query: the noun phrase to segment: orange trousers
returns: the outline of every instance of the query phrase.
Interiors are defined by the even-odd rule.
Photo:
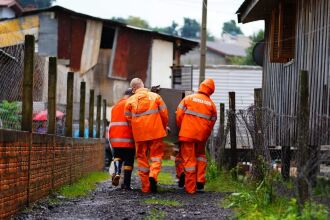
[[[136,154],[138,166],[138,174],[141,180],[142,190],[142,192],[150,192],[150,188],[149,177],[153,177],[157,182],[158,175],[161,169],[162,160],[164,153],[164,148],[162,139],[155,139],[157,140],[144,141],[135,143],[136,149]],[[149,159],[151,162],[150,166],[149,164]]]
[[[196,183],[199,182],[205,184],[206,180],[205,175],[207,163],[207,160],[205,152],[205,142],[181,142],[180,151],[180,155],[182,159],[185,175],[185,188],[186,192],[192,194],[196,192]]]

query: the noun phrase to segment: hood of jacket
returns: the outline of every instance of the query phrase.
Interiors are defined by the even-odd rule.
[[[214,80],[212,79],[205,79],[200,85],[198,92],[203,93],[209,96],[210,96],[214,93],[215,87]]]

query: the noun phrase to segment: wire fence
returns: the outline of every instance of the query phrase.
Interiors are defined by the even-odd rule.
[[[208,150],[213,157],[219,164],[220,167],[224,167],[230,169],[229,165],[232,152],[230,138],[230,116],[233,114],[236,122],[237,160],[237,170],[238,174],[249,176],[251,180],[260,181],[271,178],[273,182],[276,193],[285,196],[298,198],[300,184],[298,184],[299,179],[305,180],[308,186],[308,192],[312,200],[324,203],[328,206],[330,205],[330,146],[324,144],[329,143],[330,127],[330,117],[326,115],[320,115],[318,122],[311,128],[307,126],[304,132],[318,134],[317,139],[317,145],[310,145],[308,142],[308,157],[303,156],[299,140],[298,132],[295,131],[298,121],[298,116],[279,115],[270,109],[266,108],[258,108],[252,106],[246,109],[233,112],[229,110],[225,113],[226,123],[222,132],[218,131],[209,139]],[[277,136],[287,137],[286,142],[292,144],[289,146],[270,146],[269,142],[273,127],[279,120],[285,121],[286,129],[277,129],[278,133]]]
[[[25,45],[21,38],[15,35],[11,41],[11,45],[0,44],[0,128],[5,129],[21,130],[22,118],[23,79],[24,71],[24,61]],[[38,133],[47,133],[48,123],[48,96],[49,58],[41,56],[35,51],[34,58],[33,85],[33,112],[32,131]],[[65,68],[57,71],[56,112],[56,134],[60,136],[65,136],[66,129],[67,107],[67,72],[63,71]],[[73,118],[72,135],[79,138],[79,112],[80,92],[77,86],[73,86]],[[84,113],[85,122],[84,137],[88,137],[89,100],[89,91],[86,91],[85,108],[85,115]],[[96,97],[94,102],[93,127],[93,137],[96,137],[97,125],[96,111],[97,113]],[[102,138],[105,130],[103,120],[100,121],[101,128],[100,133]],[[80,81],[79,77],[74,80],[76,83]],[[103,114],[103,108],[101,108],[101,118]],[[14,41],[17,37],[17,42]]]

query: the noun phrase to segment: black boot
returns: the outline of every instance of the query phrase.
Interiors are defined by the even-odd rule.
[[[178,186],[181,188],[183,188],[185,184],[185,175],[186,174],[182,173],[179,179]]]
[[[132,190],[131,185],[131,180],[132,170],[125,170],[124,173],[124,182],[121,187],[123,189],[128,190]]]
[[[119,185],[120,176],[122,167],[122,161],[120,160],[115,160],[114,163],[115,172],[113,177],[112,178],[112,185],[117,186]]]
[[[157,193],[157,184],[156,180],[152,177],[149,177],[150,187],[150,191],[153,193]]]

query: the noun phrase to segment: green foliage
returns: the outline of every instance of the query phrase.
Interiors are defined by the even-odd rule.
[[[145,198],[144,203],[149,204],[155,205],[170,206],[179,206],[181,205],[180,202],[179,202],[175,200],[162,199],[152,198],[148,198],[150,199],[146,199]]]
[[[241,27],[238,27],[235,20],[231,20],[229,21],[224,23],[223,25],[222,34],[227,33],[233,35],[238,35],[243,34],[243,33],[240,28]]]
[[[80,179],[78,182],[74,183],[71,185],[67,185],[60,188],[59,193],[65,197],[69,198],[73,198],[82,196],[87,195],[90,191],[95,189],[96,187],[96,183],[106,180],[110,177],[108,173],[106,172],[93,172]]]
[[[15,102],[9,102],[6,100],[2,100],[4,101],[0,102],[0,127],[7,129],[14,129],[19,130],[21,125],[21,120],[22,116],[20,114],[20,110],[18,102],[14,101]]]
[[[173,160],[163,160],[162,162],[162,166],[167,166],[174,167],[175,163]]]
[[[162,27],[158,28],[160,27],[153,28],[153,30],[159,32],[171,35],[177,36],[179,35],[178,30],[178,24],[174,21],[171,22],[173,23],[169,26],[165,27]]]
[[[145,20],[139,17],[135,16],[129,16],[129,17],[125,19],[125,18],[118,17],[116,18],[117,17],[112,18],[113,20],[133,26],[146,29],[149,29],[150,27],[149,23]]]
[[[210,159],[208,161],[206,172],[206,178],[207,182],[210,182],[216,180],[219,176],[219,171],[217,166],[214,160]]]
[[[174,180],[171,173],[165,172],[160,172],[158,176],[158,182],[159,184],[170,185],[175,184]]]
[[[154,208],[150,210],[149,215],[144,219],[147,220],[162,220],[166,218],[166,212],[165,212]]]
[[[247,56],[242,58],[243,57],[232,57],[228,58],[231,65],[256,65],[253,59],[252,52],[253,54],[253,50],[257,42],[258,42],[264,39],[264,31],[262,30],[258,31],[260,32],[254,33],[251,37],[250,35],[251,42],[252,42],[250,47],[246,49],[246,52]]]
[[[200,35],[200,31],[201,27],[199,23],[197,20],[185,17],[184,20],[184,24],[182,28],[180,29],[181,31],[181,36],[187,38],[198,38]]]
[[[314,194],[317,196],[330,196],[330,181],[324,178],[319,178],[317,182],[317,184],[314,190]]]
[[[35,6],[38,8],[44,8],[49,7],[53,4],[52,3],[56,1],[57,0],[20,0],[20,1],[24,8],[25,7],[30,5]]]

